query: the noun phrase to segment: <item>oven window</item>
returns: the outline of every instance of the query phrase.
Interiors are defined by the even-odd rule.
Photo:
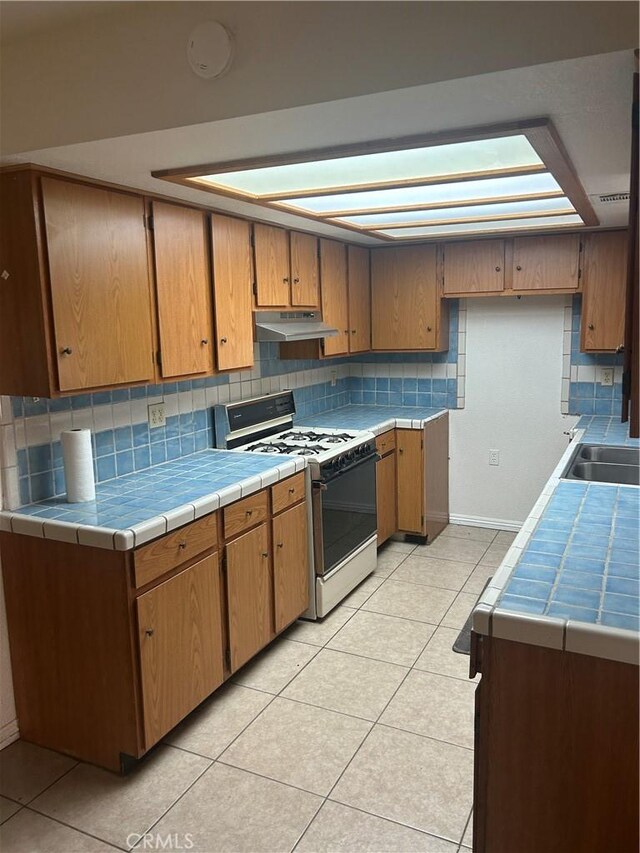
[[[324,568],[326,574],[373,535],[377,530],[375,456],[349,471],[340,475],[326,483],[326,490],[322,494],[322,513]]]

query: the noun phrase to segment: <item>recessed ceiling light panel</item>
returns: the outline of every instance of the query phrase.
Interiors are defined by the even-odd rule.
[[[389,230],[381,229],[374,233],[391,237],[396,240],[409,239],[430,238],[446,236],[478,234],[500,232],[509,232],[519,230],[548,229],[571,226],[576,227],[584,224],[581,218],[577,213],[564,216],[553,216],[515,220],[498,220],[470,223],[461,223],[445,225],[406,228]]]

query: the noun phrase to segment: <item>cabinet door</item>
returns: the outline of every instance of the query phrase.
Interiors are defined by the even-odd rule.
[[[291,269],[291,307],[319,307],[319,279],[318,242],[317,238],[310,235],[298,232],[291,232],[290,237]]]
[[[145,744],[148,749],[223,682],[223,659],[220,584],[217,553],[205,558],[136,599],[145,739]]]
[[[424,502],[424,474],[423,451],[423,439],[421,430],[408,430],[398,429],[397,434],[397,471],[398,527],[399,531],[414,532],[422,535],[423,530]]]
[[[303,502],[275,517],[272,522],[274,557],[274,583],[275,629],[279,633],[305,611],[309,605],[309,557],[307,507],[307,502]]]
[[[151,297],[148,267],[143,198],[43,176],[42,186],[54,325],[60,390],[65,391],[153,380],[154,367],[151,319]]]
[[[626,298],[627,238],[626,231],[591,234],[587,237],[585,251],[582,316],[581,325],[581,350],[586,351],[615,351],[619,345],[624,344],[624,333]]]
[[[288,232],[283,229],[257,223],[254,226],[254,249],[256,292],[256,307],[286,307],[290,305],[289,252]]]
[[[377,541],[378,547],[398,530],[397,517],[397,490],[396,453],[392,452],[379,460],[376,465],[376,495],[377,517]]]
[[[324,338],[324,354],[329,356],[349,353],[349,334],[347,276],[347,257],[345,244],[336,241],[320,239],[321,298],[323,321],[328,324],[338,329],[338,336]]]
[[[252,276],[251,267],[250,224],[244,220],[213,214],[211,218],[213,257],[213,280],[214,286],[217,366],[220,371],[253,366]]]
[[[226,544],[227,590],[230,656],[231,671],[235,671],[266,645],[273,636],[272,617],[272,589],[268,529],[266,523]]]
[[[504,265],[505,255],[504,240],[479,240],[475,241],[445,244],[443,248],[444,262],[444,294],[467,294],[498,293],[504,290]]]
[[[213,323],[210,275],[206,228],[206,215],[201,211],[153,201],[155,276],[162,376],[166,378],[202,373],[211,373],[213,369]]]
[[[370,257],[369,250],[360,247],[348,246],[348,296],[349,300],[350,352],[361,352],[371,350],[371,302],[370,279]]]
[[[515,238],[513,242],[513,291],[575,290],[578,286],[580,250],[580,235],[570,235]]]
[[[372,346],[374,350],[432,349],[436,347],[437,336],[436,327],[439,297],[437,283],[436,248],[431,245],[404,247],[372,250]]]

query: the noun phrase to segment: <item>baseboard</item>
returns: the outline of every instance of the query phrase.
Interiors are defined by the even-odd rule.
[[[11,721],[0,728],[0,750],[8,746],[15,741],[19,739],[18,719]]]
[[[450,524],[457,524],[469,526],[473,526],[511,531],[515,532],[519,531],[522,526],[522,522],[510,520],[471,516],[454,515],[450,514]]]

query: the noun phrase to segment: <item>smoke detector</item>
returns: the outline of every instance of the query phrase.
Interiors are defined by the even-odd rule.
[[[619,192],[617,193],[612,193],[590,196],[595,202],[603,203],[628,202],[630,198],[630,192]]]
[[[187,56],[189,64],[194,73],[200,77],[207,79],[213,79],[221,76],[227,72],[233,59],[233,41],[231,35],[223,25],[214,21],[199,23],[190,33],[187,44]]]

